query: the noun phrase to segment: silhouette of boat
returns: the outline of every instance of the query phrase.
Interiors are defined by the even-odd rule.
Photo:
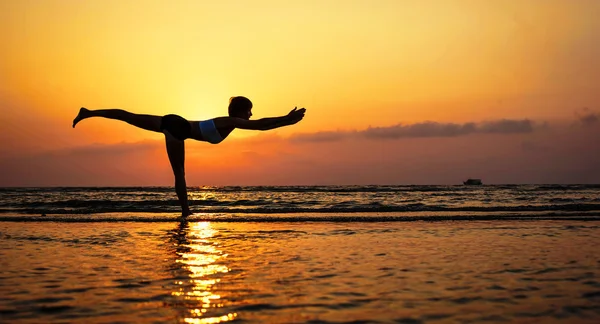
[[[481,179],[471,179],[471,178],[463,182],[463,184],[466,185],[482,185],[482,183]]]

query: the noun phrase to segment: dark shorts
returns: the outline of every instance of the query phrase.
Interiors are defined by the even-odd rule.
[[[166,130],[172,135],[176,138],[180,140],[185,140],[191,136],[191,127],[189,122],[184,118],[180,116],[172,114],[162,116],[160,128],[161,131]]]

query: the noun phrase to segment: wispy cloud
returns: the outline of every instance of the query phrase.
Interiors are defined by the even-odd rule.
[[[124,155],[137,152],[157,150],[158,149],[163,149],[158,141],[153,141],[147,140],[145,141],[129,143],[125,142],[114,144],[98,144],[98,143],[77,147],[54,151],[53,154],[62,154],[82,156],[100,155],[104,155],[108,154],[113,155]]]
[[[186,143],[186,174],[189,185],[325,184],[422,183],[459,183],[466,177],[482,177],[486,183],[595,183],[600,177],[597,166],[600,162],[600,127],[569,127],[569,123],[553,124],[551,131],[540,131],[540,123],[513,124],[498,121],[485,123],[422,123],[393,127],[379,127],[388,132],[384,136],[423,136],[427,134],[438,134],[417,140],[375,140],[366,137],[368,129],[360,131],[340,131],[304,134],[303,143],[291,143],[289,138],[269,134],[235,139],[217,146],[193,141]],[[162,140],[107,144],[95,144],[11,157],[0,157],[0,170],[4,171],[0,181],[0,186],[84,186],[173,185],[173,176]],[[534,132],[526,136],[504,136],[517,132]],[[497,136],[484,136],[468,135],[477,134],[501,134]],[[364,139],[352,141],[341,138]]]
[[[534,128],[534,122],[528,119],[516,120],[503,119],[501,120],[487,122],[480,124],[475,130],[476,132],[487,133],[508,134],[525,133],[529,133],[533,132]]]
[[[390,139],[413,138],[452,137],[463,136],[476,133],[493,134],[513,134],[530,133],[534,131],[536,123],[528,119],[517,120],[505,119],[478,123],[473,122],[461,123],[442,123],[430,121],[411,124],[399,124],[387,127],[370,127],[366,129],[357,131],[340,131],[320,132],[309,134],[297,134],[289,138],[293,141],[306,142],[327,142],[338,141],[352,136],[356,136],[371,139]]]
[[[343,139],[357,132],[340,131],[327,131],[311,133],[301,133],[295,134],[290,137],[290,140],[300,142],[329,142],[338,141]]]
[[[386,139],[407,138],[430,137],[454,137],[473,133],[477,126],[473,123],[458,124],[450,123],[424,122],[423,123],[419,123],[407,125],[400,124],[388,127],[371,127],[359,133],[367,138]]]
[[[600,120],[600,114],[599,114],[595,112],[586,111],[586,112],[582,114],[578,114],[578,122],[585,126],[589,126],[597,124]]]

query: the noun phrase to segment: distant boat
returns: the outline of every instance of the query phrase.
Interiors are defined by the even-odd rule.
[[[481,179],[469,179],[465,181],[462,183],[465,185],[482,185],[482,183]]]

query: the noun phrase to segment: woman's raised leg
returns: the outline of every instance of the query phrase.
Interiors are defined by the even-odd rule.
[[[151,131],[160,132],[161,116],[138,114],[131,113],[121,109],[112,109],[92,110],[82,107],[79,112],[79,113],[73,121],[73,129],[81,120],[93,117],[100,117],[118,120],[126,122],[136,127]]]

